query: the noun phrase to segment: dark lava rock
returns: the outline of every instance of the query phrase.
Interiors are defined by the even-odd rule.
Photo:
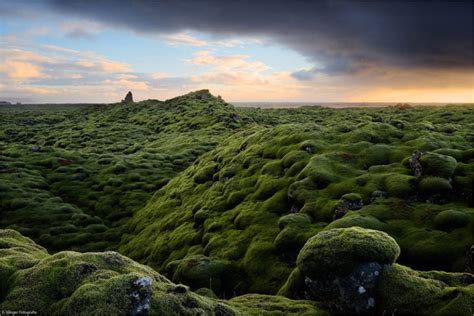
[[[473,244],[467,252],[467,257],[468,265],[467,272],[474,273],[474,246]]]
[[[309,291],[308,295],[310,299],[323,300],[333,311],[348,312],[359,314],[363,314],[372,310],[375,306],[375,288],[379,277],[383,269],[382,265],[376,262],[372,262],[363,264],[356,268],[348,276],[314,280],[310,278],[306,277],[305,282]]]
[[[374,202],[383,199],[387,197],[387,193],[385,191],[381,191],[378,190],[374,191],[373,191],[371,195],[371,202]]]
[[[381,116],[377,116],[372,118],[372,122],[375,122],[384,123],[384,118]]]
[[[126,95],[124,99],[124,100],[121,101],[127,103],[131,103],[135,102],[133,100],[133,96],[130,90]]]
[[[234,311],[229,307],[223,304],[219,303],[215,306],[214,311],[215,316],[232,316],[236,315]]]
[[[399,122],[396,122],[394,126],[399,129],[403,130],[405,126],[403,123]]]
[[[151,285],[153,280],[149,277],[143,277],[137,279],[133,282],[131,291],[127,294],[132,302],[132,307],[129,315],[137,316],[141,316],[148,315],[150,310],[150,305],[152,292]]]
[[[339,202],[336,206],[334,210],[333,216],[333,220],[335,220],[342,217],[351,210],[358,210],[364,206],[363,201],[360,195],[355,193],[349,193],[342,196],[340,201]]]
[[[413,152],[409,160],[410,167],[412,170],[414,174],[417,179],[421,177],[423,173],[423,170],[422,165],[420,161],[421,157],[424,154],[420,151],[416,150],[417,151]]]
[[[297,267],[300,272],[293,275],[293,284],[290,284],[290,288],[298,288],[302,276],[306,289],[306,299],[320,302],[329,308],[333,313],[346,315],[365,314],[374,311],[377,301],[376,291],[382,271],[393,264],[400,253],[400,248],[394,239],[384,232],[356,227],[336,228],[321,232],[309,239],[299,253],[297,260]]]
[[[333,220],[336,220],[343,217],[343,216],[349,212],[349,209],[345,203],[340,203],[342,204],[339,204],[335,207],[333,215]]]

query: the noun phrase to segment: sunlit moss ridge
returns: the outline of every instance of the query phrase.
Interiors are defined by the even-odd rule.
[[[258,124],[236,133],[202,156],[155,194],[154,198],[127,223],[120,251],[161,271],[176,282],[185,281],[194,288],[201,287],[203,282],[190,277],[194,265],[212,278],[211,287],[222,295],[251,292],[275,294],[295,267],[297,254],[308,238],[323,230],[341,227],[361,226],[386,232],[396,239],[402,250],[399,262],[415,268],[463,271],[468,267],[467,249],[473,244],[474,212],[472,205],[472,187],[474,160],[472,148],[474,137],[468,127],[472,126],[473,112],[470,108],[457,107],[437,109],[428,108],[400,109],[396,108],[339,110],[312,108],[293,110],[239,110],[247,116],[253,117]],[[423,168],[423,175],[417,179],[409,163],[412,153],[418,150],[423,153],[420,163]],[[184,264],[191,259],[193,265]]]

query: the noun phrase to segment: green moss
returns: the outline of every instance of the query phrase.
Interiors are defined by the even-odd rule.
[[[17,107],[11,110],[0,109],[0,171],[0,227],[16,228],[53,252],[66,249],[88,251],[118,250],[164,273],[170,262],[203,255],[214,261],[221,261],[238,271],[238,282],[230,282],[237,294],[255,291],[274,294],[284,283],[294,267],[298,251],[306,240],[322,230],[358,226],[384,231],[396,239],[402,249],[400,262],[418,269],[443,269],[449,271],[462,271],[467,265],[466,252],[472,244],[472,219],[464,227],[456,220],[452,224],[436,224],[435,217],[443,211],[455,210],[471,216],[474,167],[472,146],[473,112],[470,106],[427,107],[402,110],[393,107],[340,109],[305,107],[297,109],[248,109],[236,108],[202,91],[165,101],[149,100],[132,105],[120,104],[96,106],[44,107],[34,110]],[[344,194],[360,195],[364,205],[333,222],[334,209]],[[416,182],[437,173],[436,163],[452,189],[423,192]],[[408,159],[415,150],[427,151],[425,169],[424,178],[412,179]],[[403,122],[404,130],[382,122],[371,122],[378,115],[388,122]],[[449,177],[452,159],[436,155],[452,156],[458,163]],[[226,290],[217,295],[234,295],[234,289]],[[41,151],[32,153],[32,145],[40,145]]]
[[[474,298],[474,285],[463,288],[450,287],[443,282],[419,273],[406,267],[396,264],[385,269],[380,278],[377,289],[379,303],[377,308],[378,312],[408,314],[412,314],[416,305],[416,314],[427,315],[468,315],[472,313],[472,302]]]
[[[342,196],[341,199],[342,200],[350,202],[357,202],[362,201],[362,198],[360,194],[354,193],[347,193]]]
[[[376,230],[385,231],[389,230],[390,226],[373,216],[368,215],[357,212],[351,212],[343,217],[334,221],[325,227],[325,229],[340,228],[346,228],[356,226],[364,228],[372,229]]]
[[[280,288],[277,294],[283,296],[293,299],[300,299],[304,297],[304,290],[306,287],[304,280],[304,276],[299,269],[300,268],[295,268],[291,273],[284,285]]]
[[[198,290],[199,294],[205,292],[205,296],[191,292],[185,285],[176,285],[150,268],[139,264],[115,252],[93,253],[61,252],[50,256],[41,247],[37,246],[30,240],[11,230],[0,230],[0,239],[2,256],[0,260],[2,292],[0,306],[1,310],[33,310],[40,315],[123,315],[138,314],[161,315],[293,315],[327,315],[315,302],[305,301],[296,301],[277,296],[249,295],[234,298],[228,301],[216,299],[209,291]],[[6,262],[15,258],[16,262],[13,271],[5,280],[3,267]]]
[[[0,303],[6,295],[10,283],[9,279],[16,271],[29,268],[35,265],[42,259],[48,256],[46,249],[35,244],[31,239],[23,237],[18,231],[10,230],[0,230]]]
[[[309,156],[309,155],[307,151],[300,150],[298,151],[292,151],[286,154],[282,159],[282,163],[284,168],[289,168],[292,166],[296,163],[301,161],[305,161]]]
[[[289,297],[296,298],[306,295],[320,299],[322,304],[338,314],[343,314],[363,311],[377,314],[390,313],[414,314],[413,306],[417,306],[416,312],[425,315],[469,315],[472,311],[472,302],[474,298],[474,277],[467,273],[450,273],[435,271],[419,272],[394,263],[400,252],[398,245],[392,238],[382,232],[354,227],[343,229],[333,229],[319,233],[307,242],[298,256],[298,267],[293,272],[278,293]],[[376,269],[371,271],[370,267]]]
[[[213,298],[217,298],[216,294],[210,289],[208,288],[200,288],[196,290],[195,293],[199,295],[208,297]]]
[[[371,262],[377,262],[383,264],[392,264],[400,254],[400,249],[395,240],[385,233],[373,230],[368,230],[356,227],[349,228],[337,228],[321,232],[308,240],[298,256],[297,265],[304,275],[314,279],[323,276],[328,273],[341,274],[349,273],[357,266],[362,263]]]
[[[225,286],[223,278],[226,274],[231,272],[226,271],[226,265],[224,262],[217,260],[212,260],[209,258],[202,255],[198,255],[194,256],[191,256],[179,261],[171,280],[177,283],[183,283],[189,285],[191,289],[196,290],[203,287],[207,287],[216,293],[221,293]],[[230,287],[230,284],[226,285]]]
[[[454,174],[457,164],[456,159],[450,156],[436,153],[427,153],[422,155],[420,161],[424,169],[423,169],[425,174],[435,176],[443,177],[447,178]]]
[[[286,190],[283,190],[276,193],[265,201],[262,206],[261,211],[268,212],[270,212],[278,214],[284,214],[288,212],[290,208],[289,202],[287,196]]]
[[[262,174],[266,174],[274,176],[278,176],[282,175],[283,171],[282,165],[280,161],[273,161],[269,162],[263,166],[261,172]]]
[[[177,174],[193,164],[197,158],[215,147],[217,143],[231,134],[235,129],[240,127],[242,115],[238,115],[233,107],[216,98],[201,100],[198,93],[189,96],[162,102],[154,100],[132,104],[117,104],[98,106],[79,105],[64,107],[39,106],[34,108],[19,107],[11,110],[2,108],[1,124],[10,130],[5,153],[15,155],[14,160],[10,157],[0,169],[12,167],[12,173],[2,174],[2,182],[8,185],[6,190],[1,193],[2,208],[27,211],[2,213],[0,227],[13,227],[32,232],[29,236],[54,251],[65,249],[102,250],[117,247],[121,237],[118,227],[123,225],[133,213],[143,207],[156,191]],[[70,215],[63,214],[59,208],[67,202],[75,209]],[[78,223],[71,216],[81,214],[91,218]],[[70,225],[78,227],[75,232],[61,229]],[[40,151],[32,153],[32,146],[40,145]],[[200,181],[205,181],[209,175],[204,172]],[[102,224],[101,228],[95,226],[87,228],[88,224]],[[44,202],[58,196],[60,201]],[[51,228],[56,238],[49,238]],[[35,124],[23,124],[28,120]]]
[[[438,177],[424,177],[418,184],[418,189],[421,193],[426,195],[437,194],[450,194],[452,191],[452,187],[448,180],[444,178]]]
[[[288,226],[281,231],[276,237],[273,244],[274,248],[283,256],[287,256],[291,258],[295,258],[298,253],[305,243],[308,237],[307,236],[308,227],[303,228],[296,226]]]
[[[389,196],[400,197],[405,197],[413,193],[414,188],[415,184],[415,178],[412,176],[401,174],[389,174],[385,179],[385,186]]]
[[[384,165],[390,163],[390,152],[392,147],[388,145],[382,144],[378,144],[369,147],[363,151],[360,155],[359,162],[363,167],[367,169],[368,167],[376,165]]]
[[[328,312],[321,308],[319,306],[316,302],[301,300],[293,301],[281,296],[273,296],[253,294],[249,294],[234,298],[229,301],[229,304],[239,310],[245,315],[312,315],[316,316],[323,315],[330,315]]]
[[[214,174],[217,170],[217,164],[212,164],[202,169],[201,168],[200,172],[195,175],[194,180],[196,183],[201,184],[206,182],[212,180]]]
[[[289,214],[281,217],[278,221],[278,225],[280,229],[282,229],[288,226],[307,227],[311,222],[311,217],[305,214],[297,213],[293,214]]]
[[[469,224],[471,220],[471,216],[463,212],[454,210],[446,210],[437,214],[434,220],[434,224],[436,228],[441,230],[450,231],[454,230],[454,229],[463,227]]]

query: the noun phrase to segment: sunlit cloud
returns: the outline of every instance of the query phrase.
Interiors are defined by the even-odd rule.
[[[258,61],[251,61],[249,55],[229,55],[219,56],[213,55],[211,51],[199,51],[195,53],[193,58],[185,60],[187,63],[195,65],[204,65],[211,66],[213,70],[226,71],[230,71],[234,70],[241,71],[245,71],[250,70],[258,72],[270,69],[271,68],[262,62]]]
[[[83,77],[81,74],[77,73],[69,75],[69,78],[74,79],[82,79]]]
[[[17,61],[6,61],[0,64],[0,72],[5,74],[8,77],[14,79],[20,79],[37,78],[46,77],[46,75],[41,72],[41,68],[39,66],[29,63]]]
[[[130,66],[124,63],[109,61],[111,60],[81,60],[76,62],[76,65],[80,66],[80,67],[92,69],[108,73],[110,73],[131,72],[131,70]]]
[[[127,73],[122,73],[117,75],[116,74],[115,78],[121,80],[137,79],[138,77],[138,76],[133,74]]]
[[[186,33],[177,33],[175,34],[165,35],[161,37],[165,42],[171,45],[180,45],[199,46],[205,46],[209,44],[205,41],[201,40]]]

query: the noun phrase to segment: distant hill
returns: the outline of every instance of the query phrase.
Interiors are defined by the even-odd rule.
[[[199,156],[215,147],[218,143],[243,125],[243,121],[232,106],[213,96],[206,89],[163,102],[152,100],[129,104],[52,106],[28,106],[5,110],[0,117],[0,176],[2,180],[0,193],[2,214],[0,226],[15,228],[52,250],[74,249],[83,250],[101,250],[116,246],[121,234],[119,228],[135,211],[144,206],[154,192],[195,161]]]

